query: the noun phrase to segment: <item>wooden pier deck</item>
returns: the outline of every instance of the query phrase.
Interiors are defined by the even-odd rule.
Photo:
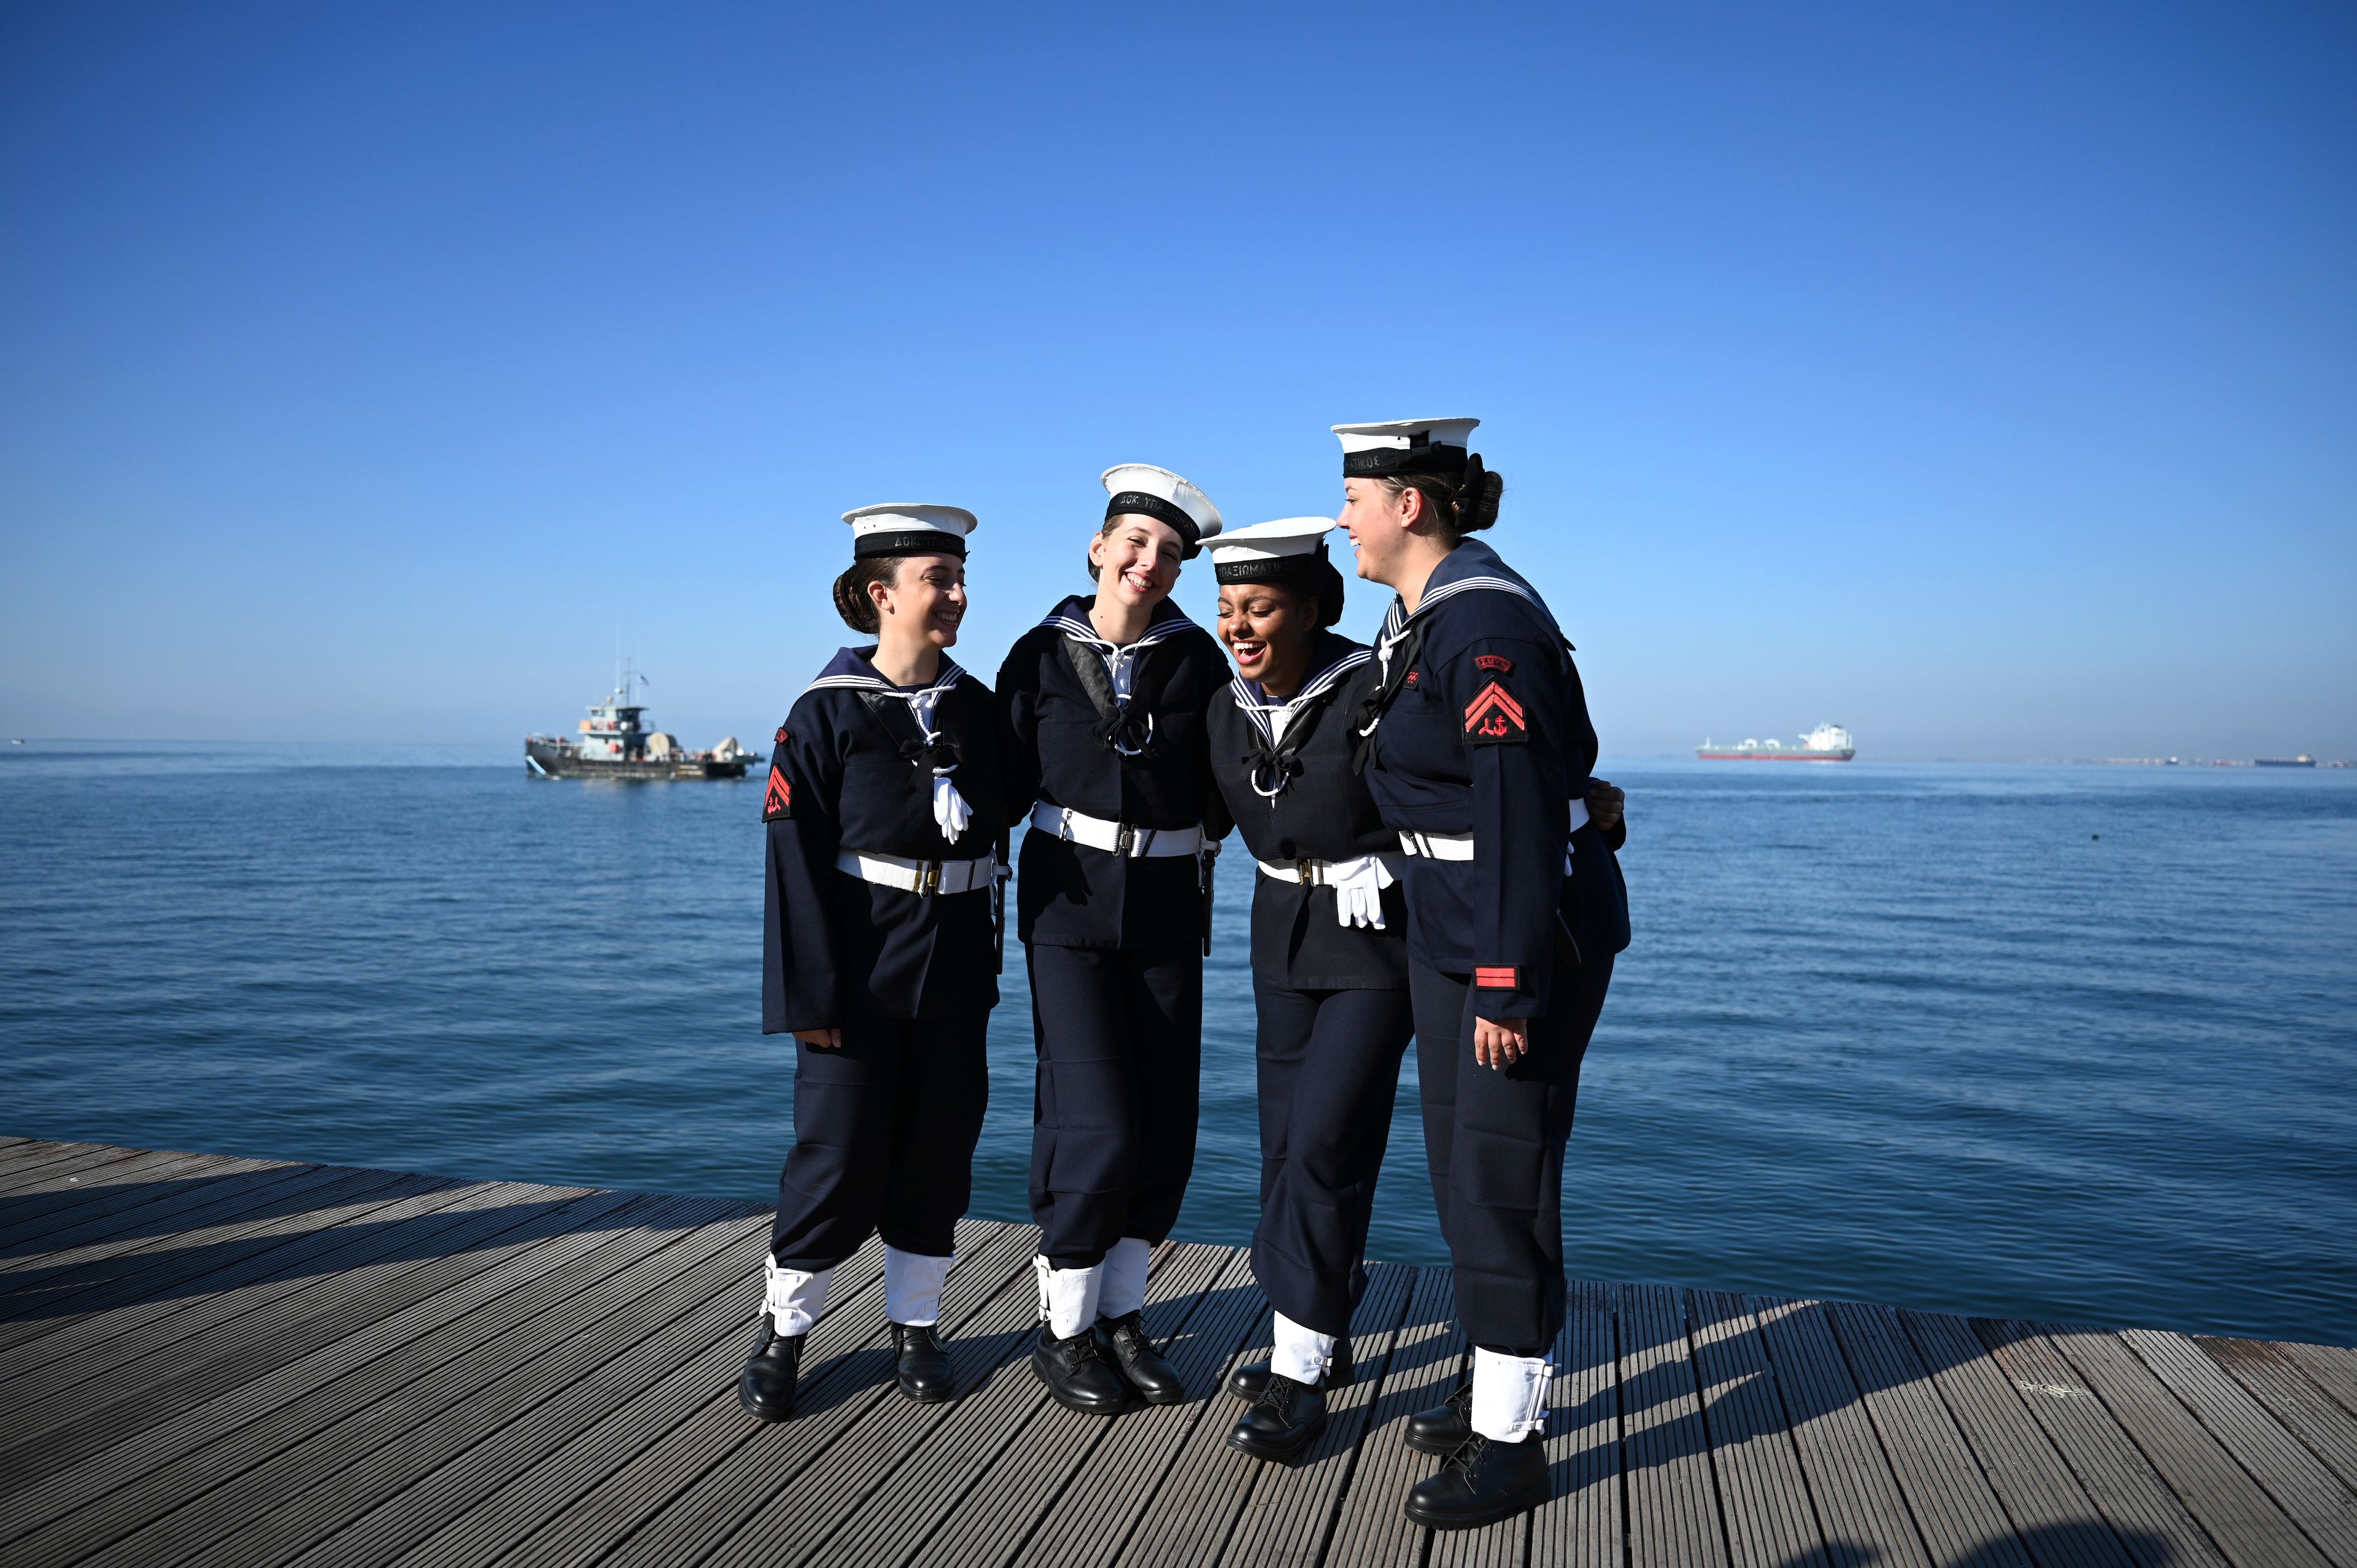
[[[767,1212],[740,1203],[0,1138],[0,1563],[10,1564],[1340,1564],[2095,1568],[2357,1566],[2357,1351],[2136,1330],[2104,1331],[1644,1285],[1579,1283],[1557,1349],[1549,1444],[1559,1496],[1534,1515],[1486,1530],[1435,1537],[1403,1520],[1403,1491],[1436,1466],[1396,1441],[1405,1415],[1440,1398],[1466,1363],[1445,1269],[1379,1267],[1354,1326],[1361,1380],[1337,1392],[1330,1431],[1295,1466],[1261,1466],[1221,1444],[1238,1405],[1215,1391],[1229,1366],[1265,1352],[1269,1315],[1238,1249],[1176,1244],[1157,1255],[1148,1321],[1199,1395],[1186,1405],[1086,1419],[1049,1405],[1021,1356],[1035,1315],[1028,1227],[970,1223],[943,1305],[963,1396],[918,1408],[888,1386],[878,1257],[847,1262],[808,1354],[801,1413],[773,1427],[741,1414],[732,1387],[756,1312]]]

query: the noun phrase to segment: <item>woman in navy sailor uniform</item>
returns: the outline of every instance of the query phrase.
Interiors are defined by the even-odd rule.
[[[796,702],[776,737],[765,801],[764,1032],[795,1036],[794,1144],[783,1167],[767,1268],[762,1334],[739,1381],[740,1402],[763,1421],[790,1416],[804,1336],[822,1310],[833,1270],[879,1230],[885,1244],[886,1301],[900,1389],[920,1403],[951,1397],[951,1367],[938,1330],[940,1297],[971,1189],[971,1163],[986,1102],[985,1029],[997,997],[995,914],[1007,800],[992,692],[948,658],[965,607],[964,559],[973,514],[950,507],[899,505],[854,510],[855,563],[835,583],[835,606],[851,627],[877,636],[875,646],[843,649]]]
[[[1411,1418],[1406,1440],[1449,1461],[1409,1494],[1408,1517],[1438,1529],[1481,1525],[1543,1502],[1550,1489],[1543,1441],[1552,1347],[1566,1316],[1560,1183],[1582,1059],[1630,928],[1616,853],[1623,838],[1620,791],[1591,779],[1598,746],[1570,647],[1537,591],[1472,534],[1494,521],[1502,484],[1467,446],[1474,419],[1334,426],[1343,446],[1346,502],[1340,519],[1357,550],[1358,574],[1397,591],[1377,646],[1376,681],[1357,718],[1372,794],[1406,855],[1407,940],[1424,1125],[1436,1202],[1454,1267],[1458,1318],[1476,1350],[1473,1380],[1444,1406]]]
[[[1015,890],[1032,994],[1038,1061],[1029,1204],[1041,1230],[1038,1268],[1042,1324],[1031,1363],[1058,1402],[1083,1413],[1114,1414],[1134,1391],[1152,1403],[1176,1402],[1185,1390],[1146,1336],[1141,1318],[1150,1252],[1174,1224],[1193,1164],[1199,1097],[1202,960],[1209,934],[1209,858],[1225,830],[1209,766],[1204,711],[1226,683],[1225,662],[1212,639],[1168,601],[1183,562],[1221,528],[1218,511],[1197,487],[1165,468],[1126,464],[1103,476],[1112,499],[1087,556],[1096,592],[1062,600],[1013,647],[997,678],[1012,809],[1031,813]]]
[[[1228,1386],[1252,1405],[1230,1431],[1229,1444],[1261,1459],[1288,1460],[1326,1425],[1326,1386],[1350,1378],[1347,1327],[1366,1282],[1362,1258],[1403,1058],[1412,1030],[1400,850],[1354,765],[1351,722],[1373,676],[1369,649],[1329,630],[1342,612],[1343,585],[1323,542],[1332,519],[1285,519],[1224,533],[1211,546],[1221,589],[1217,628],[1239,671],[1211,712],[1211,762],[1228,810],[1257,866],[1251,925],[1263,1164],[1261,1219],[1254,1238],[1254,1273],[1275,1310],[1275,1351],[1269,1363],[1238,1369]]]

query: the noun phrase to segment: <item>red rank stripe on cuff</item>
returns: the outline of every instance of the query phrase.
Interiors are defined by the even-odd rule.
[[[1511,991],[1520,991],[1518,966],[1476,966],[1473,982],[1475,988]]]

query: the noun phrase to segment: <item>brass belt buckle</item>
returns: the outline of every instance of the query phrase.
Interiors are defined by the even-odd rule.
[[[1114,853],[1121,857],[1130,857],[1135,843],[1135,831],[1132,825],[1121,822],[1117,827]]]
[[[939,893],[942,886],[942,862],[936,860],[925,863],[920,869],[917,891],[920,897],[931,897]]]
[[[1296,862],[1297,876],[1303,886],[1320,886],[1315,860],[1305,858]]]

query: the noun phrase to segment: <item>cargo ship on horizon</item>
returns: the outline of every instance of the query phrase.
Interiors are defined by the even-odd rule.
[[[1773,738],[1763,741],[1749,738],[1737,745],[1717,745],[1706,739],[1695,751],[1700,760],[1787,760],[1847,762],[1855,757],[1854,738],[1845,726],[1822,722],[1789,747]]]

